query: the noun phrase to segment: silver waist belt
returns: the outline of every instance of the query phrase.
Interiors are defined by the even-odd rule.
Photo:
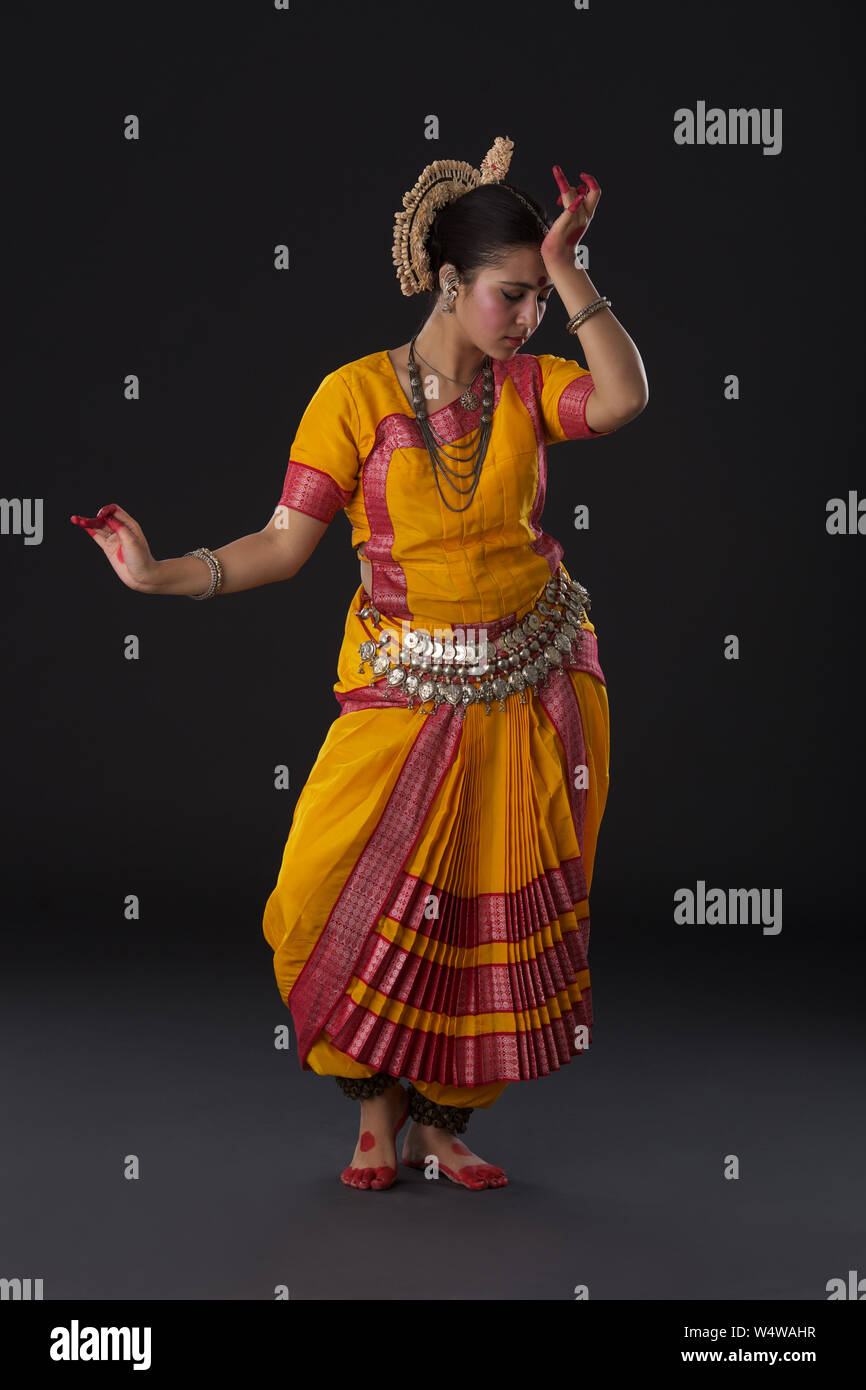
[[[381,615],[371,600],[356,612],[361,619],[371,618],[382,634],[376,641],[366,640],[357,648],[362,659],[359,674],[369,662],[372,673],[370,687],[381,687],[385,698],[393,691],[406,692],[408,709],[414,708],[413,699],[417,695],[424,713],[432,712],[445,702],[458,706],[462,717],[469,704],[483,700],[488,716],[495,700],[504,711],[506,698],[519,693],[521,703],[526,704],[526,691],[543,687],[549,677],[570,657],[578,658],[583,635],[581,626],[591,605],[587,589],[567,577],[561,565],[537,596],[532,609],[513,623],[497,622],[472,628],[449,625],[456,641],[402,621],[400,631],[381,627]],[[423,709],[428,700],[433,702],[430,710]]]

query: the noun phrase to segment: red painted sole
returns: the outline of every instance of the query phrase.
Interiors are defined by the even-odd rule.
[[[455,1171],[440,1162],[438,1166],[440,1172],[444,1174],[452,1183],[473,1191],[487,1190],[489,1184],[485,1183],[483,1187],[474,1186],[462,1180]],[[411,1168],[422,1170],[426,1168],[426,1163],[401,1159],[404,1165]],[[497,1187],[503,1187],[509,1184],[507,1178],[504,1183],[497,1184]],[[468,1165],[472,1168],[476,1165]]]

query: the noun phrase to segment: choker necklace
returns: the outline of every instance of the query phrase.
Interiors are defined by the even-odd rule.
[[[409,344],[408,365],[415,418],[430,457],[437,489],[443,503],[450,511],[461,512],[468,509],[478,485],[481,469],[487,450],[492,426],[494,394],[494,378],[489,356],[485,355],[482,365],[483,373],[483,395],[482,410],[477,434],[471,442],[472,454],[460,457],[440,453],[440,448],[446,441],[436,434],[427,413],[426,402],[414,353],[415,337]],[[439,481],[439,472],[444,474],[452,489],[461,495],[469,494],[469,500],[464,507],[454,507],[445,500]],[[460,398],[461,405],[468,410],[477,409],[479,403],[474,393],[467,389]],[[471,463],[469,473],[461,473],[448,467],[445,457],[453,463]],[[471,487],[463,490],[452,481],[452,477],[462,481],[471,479]]]

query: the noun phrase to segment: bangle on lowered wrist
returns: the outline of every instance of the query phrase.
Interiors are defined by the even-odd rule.
[[[221,592],[223,580],[222,566],[218,558],[207,547],[199,547],[184,554],[188,556],[194,556],[200,558],[208,565],[211,575],[211,582],[209,588],[201,594],[186,595],[192,599],[201,600],[208,599]]]

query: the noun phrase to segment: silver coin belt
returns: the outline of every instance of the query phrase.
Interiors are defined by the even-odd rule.
[[[479,649],[477,644],[442,641],[421,627],[405,633],[397,663],[379,648],[392,644],[392,636],[362,642],[358,650],[362,659],[359,674],[369,662],[373,676],[369,687],[381,686],[384,699],[394,690],[407,692],[407,708],[414,708],[413,698],[417,696],[425,714],[432,712],[445,702],[458,707],[462,718],[468,705],[483,700],[488,716],[496,700],[504,711],[506,698],[519,693],[521,705],[526,703],[526,691],[543,688],[550,675],[562,667],[564,658],[579,656],[582,637],[581,625],[591,605],[587,589],[565,576],[561,566],[545,587],[531,611],[492,639],[486,638],[485,675],[469,675],[467,668],[479,666]],[[356,612],[380,625],[380,613],[371,601]],[[429,701],[434,702],[429,710],[423,707]]]

